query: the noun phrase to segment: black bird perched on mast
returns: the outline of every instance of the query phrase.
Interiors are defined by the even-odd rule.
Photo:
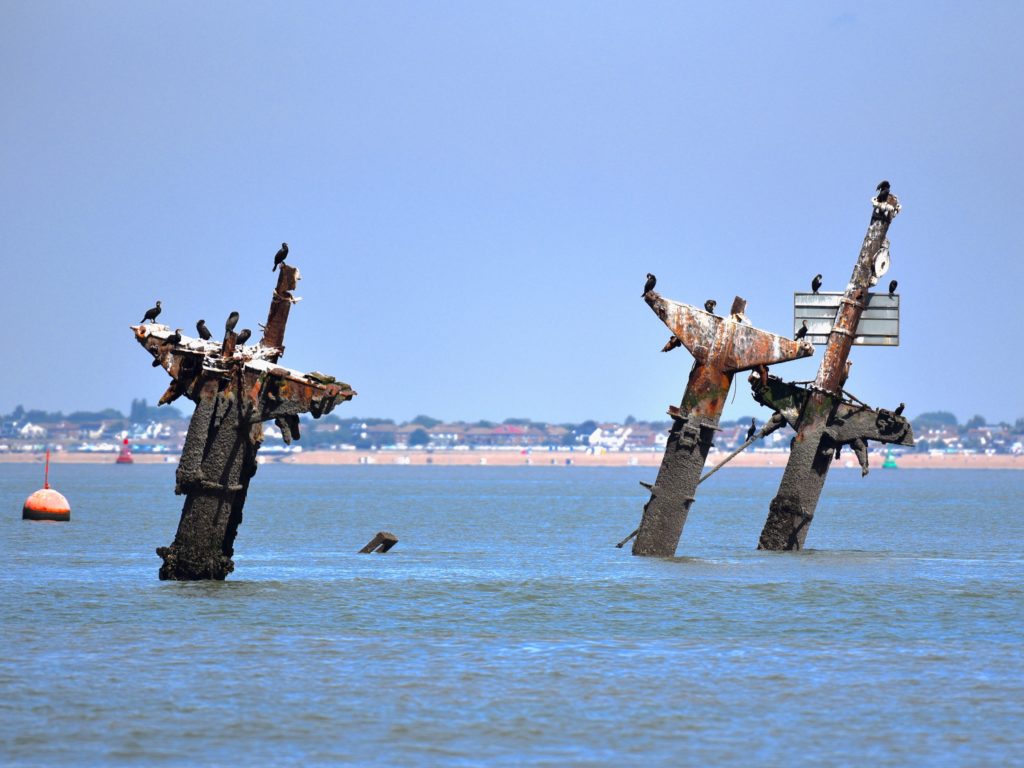
[[[241,331],[238,335],[236,341],[237,344],[240,345],[244,344],[251,336],[251,330],[247,328]]]
[[[663,352],[667,352],[671,351],[676,348],[682,346],[681,340],[676,336],[672,335],[668,341],[664,346],[661,351]]]
[[[287,257],[289,252],[289,248],[287,243],[283,242],[280,248],[275,255],[274,260],[274,265],[271,271],[276,271],[279,265],[284,262]]]
[[[713,315],[717,302],[713,299],[709,299],[705,301],[704,306],[705,311]]]
[[[894,279],[890,281],[888,288],[889,296],[893,296],[896,290],[898,285],[898,281]]]
[[[746,441],[750,441],[753,437],[756,431],[756,419],[752,418],[750,427],[748,429],[746,436]]]
[[[208,328],[206,327],[204,319],[200,319],[196,324],[196,328],[199,335],[202,340],[210,340],[212,337],[212,335]]]
[[[154,307],[147,310],[145,313],[141,323],[154,322],[161,312],[161,301],[157,300]]]
[[[808,321],[804,320],[800,329],[798,329],[795,335],[795,340],[802,340],[807,335],[808,329],[807,322]]]
[[[653,290],[656,284],[657,277],[651,273],[647,273],[647,278],[642,296],[644,296]]]
[[[886,180],[882,180],[876,188],[877,193],[876,198],[879,202],[887,202],[890,189],[890,183]]]
[[[822,284],[822,276],[819,272],[812,280],[811,286],[813,294],[817,294]]]
[[[232,311],[228,317],[225,326],[225,330],[226,334],[230,334],[234,329],[239,319],[239,313],[236,311]]]

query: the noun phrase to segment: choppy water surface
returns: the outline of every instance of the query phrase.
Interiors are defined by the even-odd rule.
[[[1021,764],[1024,715],[1024,473],[955,471],[832,471],[804,553],[768,554],[754,550],[779,470],[730,469],[702,487],[675,560],[637,559],[612,545],[636,526],[645,497],[637,480],[653,480],[655,469],[261,466],[252,487],[236,546],[236,570],[225,583],[159,583],[154,548],[172,541],[182,499],[173,496],[173,466],[55,466],[51,479],[73,504],[70,524],[22,522],[22,500],[40,485],[40,467],[2,465],[0,532],[0,759],[12,765],[164,764],[169,765],[383,763],[406,765],[716,764],[899,765]],[[402,541],[387,556],[354,554],[379,529],[393,530]]]

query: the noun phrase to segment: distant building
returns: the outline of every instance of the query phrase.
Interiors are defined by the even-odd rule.
[[[18,436],[23,439],[36,439],[45,438],[47,435],[47,430],[42,426],[33,424],[30,422],[24,425],[17,430]]]
[[[633,431],[633,427],[624,427],[612,424],[605,424],[596,428],[589,436],[589,445],[594,448],[600,448],[612,452],[616,452],[624,450],[629,437]]]

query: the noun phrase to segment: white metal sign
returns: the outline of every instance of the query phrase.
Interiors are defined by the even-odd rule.
[[[899,346],[899,294],[869,293],[867,306],[861,316],[854,341],[856,345],[875,346]],[[808,330],[805,338],[813,344],[822,345],[827,343],[843,294],[836,292],[794,293],[794,335],[806,320]]]

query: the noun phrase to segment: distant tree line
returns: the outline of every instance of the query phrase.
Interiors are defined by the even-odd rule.
[[[29,423],[54,423],[64,421],[77,424],[89,424],[107,421],[129,421],[133,423],[147,423],[151,421],[163,421],[183,418],[181,411],[172,406],[157,407],[148,405],[145,399],[133,400],[128,416],[113,407],[98,411],[76,411],[66,414],[61,411],[46,411],[39,409],[26,410],[22,405],[17,405],[10,414],[0,415],[0,419],[6,422]]]
[[[146,399],[133,399],[128,414],[113,408],[96,411],[76,411],[65,414],[61,411],[27,410],[21,405],[16,406],[11,413],[0,415],[3,422],[32,423],[52,423],[64,421],[79,424],[89,424],[119,420],[139,424],[185,418],[178,408],[167,406],[158,407],[149,405]],[[441,419],[421,414],[406,422],[397,422],[393,419],[374,417],[340,417],[334,413],[322,418],[319,422],[339,425],[337,432],[351,433],[361,430],[363,426],[415,424],[422,428],[413,431],[409,437],[411,445],[424,445],[429,439],[427,431],[443,423]],[[945,428],[962,434],[972,429],[988,426],[997,426],[1009,428],[1016,432],[1024,432],[1024,417],[1016,419],[1013,424],[1005,423],[990,425],[983,415],[974,415],[961,425],[953,412],[945,411],[924,412],[911,420],[916,433]],[[523,417],[510,417],[501,422],[482,420],[458,423],[468,426],[492,429],[502,425],[543,430],[553,425]],[[590,419],[580,422],[565,422],[556,424],[569,432],[565,437],[567,443],[578,442],[578,437],[591,435],[599,425],[597,421]],[[747,426],[753,417],[760,425],[766,418],[764,413],[754,416],[745,416],[720,422],[722,427]],[[669,429],[670,421],[641,422],[629,414],[621,423],[625,426],[645,425],[660,429]]]

